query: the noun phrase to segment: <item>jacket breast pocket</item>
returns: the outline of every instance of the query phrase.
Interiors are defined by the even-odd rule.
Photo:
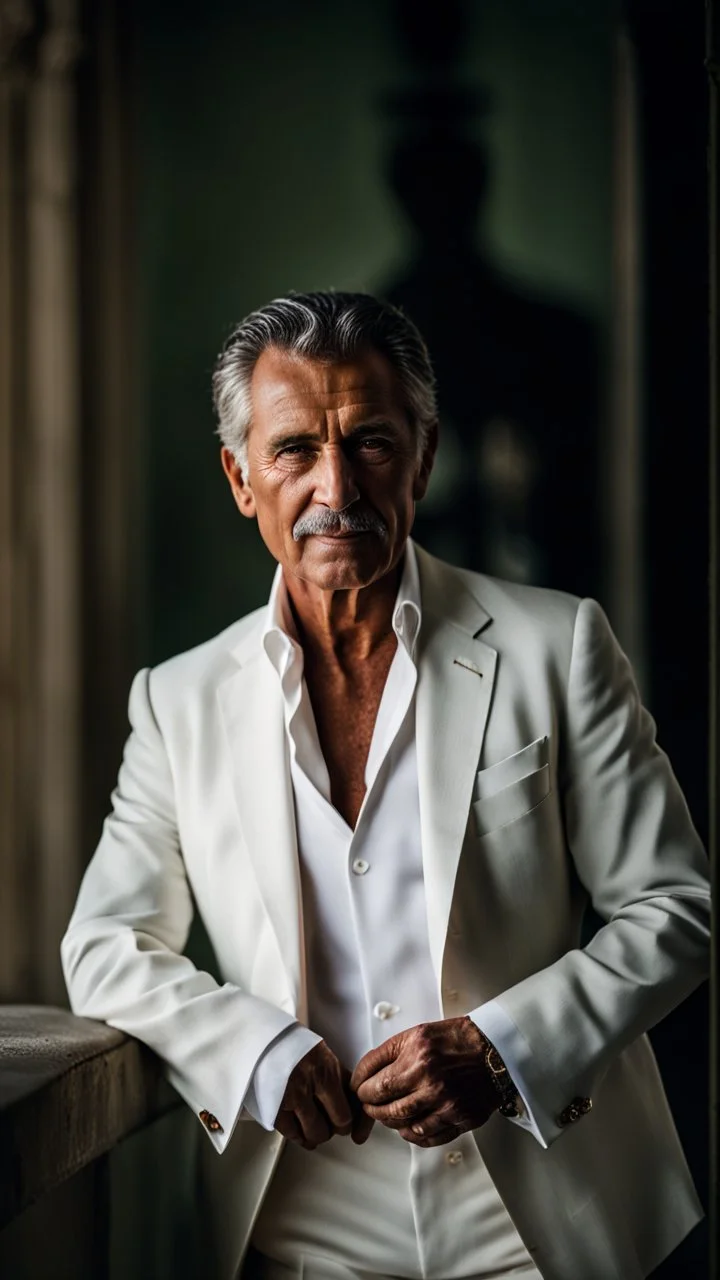
[[[519,818],[539,805],[551,792],[549,753],[549,741],[546,735],[477,774],[473,791],[471,827],[476,837],[480,837]]]

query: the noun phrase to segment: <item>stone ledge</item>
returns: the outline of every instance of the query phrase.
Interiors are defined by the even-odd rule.
[[[42,1006],[0,1006],[0,1228],[38,1198],[98,1158],[124,1138],[182,1103],[180,1098],[164,1077],[159,1059],[145,1046],[103,1023],[75,1016],[65,1009]]]

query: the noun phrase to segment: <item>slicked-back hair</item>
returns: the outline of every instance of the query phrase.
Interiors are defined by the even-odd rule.
[[[255,364],[265,349],[273,347],[311,359],[330,362],[349,360],[368,348],[382,353],[396,371],[421,454],[437,414],[435,379],[427,348],[416,326],[397,307],[364,293],[320,291],[307,293],[294,293],[274,300],[249,314],[231,333],[218,356],[212,379],[214,408],[219,422],[217,433],[243,471],[247,473],[247,446],[251,417],[250,384]]]

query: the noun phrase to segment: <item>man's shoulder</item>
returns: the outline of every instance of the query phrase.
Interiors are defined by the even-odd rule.
[[[504,606],[512,606],[534,613],[558,609],[566,612],[576,610],[580,597],[560,589],[520,582],[470,570],[456,569],[467,580],[469,586],[486,600]]]
[[[581,598],[569,592],[554,588],[519,582],[467,569],[437,558],[416,545],[420,564],[425,570],[423,577],[432,576],[434,592],[438,598],[459,588],[470,594],[487,614],[489,620],[498,626],[523,624],[552,630],[556,627],[566,628],[573,625]]]
[[[193,690],[216,687],[226,676],[237,670],[238,656],[247,642],[258,634],[262,626],[266,609],[264,605],[232,623],[214,636],[157,664],[151,671],[151,681],[154,695],[166,696],[180,690],[186,698]]]

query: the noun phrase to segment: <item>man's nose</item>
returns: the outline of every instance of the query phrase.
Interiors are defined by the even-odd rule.
[[[323,450],[316,472],[317,480],[314,498],[316,502],[321,503],[336,511],[341,511],[355,501],[359,496],[351,462],[341,447],[333,445]]]

